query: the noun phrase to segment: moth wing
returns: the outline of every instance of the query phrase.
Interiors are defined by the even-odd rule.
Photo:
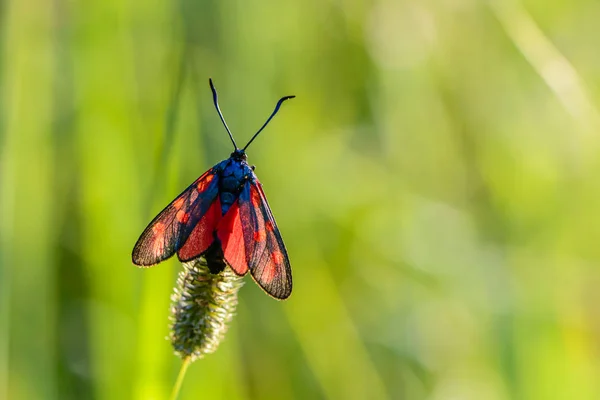
[[[141,235],[133,249],[132,258],[133,263],[140,266],[149,266],[154,265],[170,257],[176,252],[183,247],[192,232],[210,209],[218,195],[218,176],[213,167],[201,176],[178,196],[154,218]],[[213,217],[206,222],[214,224]]]
[[[219,224],[217,234],[222,246],[224,257],[227,263],[237,275],[241,276],[246,274],[249,268],[246,256],[244,236],[240,212],[240,197],[232,205],[223,217]]]
[[[286,248],[259,181],[255,178],[246,183],[238,199],[240,225],[243,235],[243,244],[247,265],[253,278],[264,291],[273,297],[279,299],[284,299],[290,296],[292,289],[292,279],[291,268]]]
[[[207,211],[198,222],[191,232],[184,244],[177,252],[178,258],[181,262],[186,262],[197,258],[205,252],[214,240],[214,233],[221,217],[221,206],[218,195]]]

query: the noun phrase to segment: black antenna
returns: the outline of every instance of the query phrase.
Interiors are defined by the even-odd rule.
[[[270,121],[275,115],[278,111],[282,103],[286,100],[291,99],[296,97],[293,95],[291,96],[286,96],[281,98],[278,102],[274,110],[270,116],[267,120],[262,126],[254,135],[242,150],[243,151],[247,150],[246,149],[258,135],[267,125]]]
[[[233,137],[229,128],[225,121],[219,106],[218,102],[218,98],[216,90],[213,84],[212,79],[209,78],[209,83],[213,94],[213,98],[214,104],[216,108],[220,118],[224,126],[227,131],[232,142],[236,151],[238,148]]]

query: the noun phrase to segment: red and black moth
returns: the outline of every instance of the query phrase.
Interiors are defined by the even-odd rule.
[[[151,266],[169,258],[176,253],[180,261],[185,262],[204,256],[211,273],[217,274],[229,265],[236,275],[243,276],[249,271],[252,277],[265,292],[277,299],[285,299],[290,296],[292,289],[291,267],[285,246],[253,166],[248,165],[245,150],[275,115],[284,101],[296,96],[286,96],[280,99],[270,117],[242,149],[238,148],[220,110],[216,91],[211,79],[209,80],[215,106],[235,149],[229,158],[220,162],[203,174],[156,216],[140,236],[133,250],[132,257],[133,263],[139,266]]]

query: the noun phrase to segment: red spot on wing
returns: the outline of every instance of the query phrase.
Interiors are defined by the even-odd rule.
[[[155,254],[162,254],[165,248],[165,245],[164,240],[161,235],[161,237],[156,237],[153,243],[152,244],[152,252]]]
[[[264,267],[261,272],[260,281],[262,284],[267,285],[271,284],[275,277],[279,274],[277,266],[273,264]]]
[[[184,224],[188,221],[190,216],[189,213],[186,212],[182,210],[179,210],[176,214],[176,218],[179,222]]]
[[[268,231],[272,232],[274,229],[273,223],[269,220],[268,219],[265,223],[265,229]]]
[[[266,238],[266,232],[263,230],[257,230],[259,231],[254,231],[253,236],[253,241],[258,243],[259,242],[263,242]]]
[[[284,254],[276,248],[264,254],[256,270],[256,279],[263,285],[268,286],[273,284],[278,285],[285,272],[283,264],[284,262]],[[269,241],[274,240],[273,234],[270,234]]]
[[[277,265],[279,265],[283,262],[284,258],[282,253],[279,251],[277,250],[273,250],[275,251],[271,252],[271,258],[273,262]]]
[[[250,195],[251,202],[253,207],[257,208],[260,207],[262,201],[259,192],[255,190],[251,190]]]
[[[152,226],[152,230],[155,236],[161,235],[164,233],[165,229],[165,224],[159,221],[154,225]]]
[[[218,228],[217,235],[221,243],[225,259],[235,273],[239,275],[245,275],[248,270],[242,226],[239,209],[239,204],[237,200],[229,209],[220,222]]]
[[[183,197],[181,197],[177,199],[173,202],[173,207],[176,209],[181,209],[185,201],[185,198]]]
[[[161,222],[157,222],[152,228],[153,235],[151,239],[151,251],[155,254],[160,254],[164,251],[165,245],[164,234],[166,229],[165,224]]]
[[[202,193],[208,187],[210,183],[214,178],[214,175],[210,175],[203,179],[198,181],[197,188],[198,192]]]
[[[218,196],[205,214],[196,225],[190,234],[185,243],[178,252],[178,258],[182,261],[188,261],[199,257],[212,243],[214,239],[214,233],[221,217],[221,208]]]

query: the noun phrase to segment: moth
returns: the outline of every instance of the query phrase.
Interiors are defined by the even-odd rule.
[[[218,274],[228,265],[239,277],[249,272],[256,283],[268,294],[277,299],[287,299],[292,292],[292,278],[290,262],[283,240],[253,166],[247,163],[246,149],[267,125],[279,110],[283,102],[296,96],[281,97],[269,118],[242,149],[238,147],[219,107],[217,92],[211,79],[209,81],[216,110],[235,148],[229,158],[220,162],[204,173],[169,204],[153,219],[140,236],[132,252],[132,262],[139,266],[152,266],[177,254],[179,261],[186,262],[204,256],[211,273]]]

